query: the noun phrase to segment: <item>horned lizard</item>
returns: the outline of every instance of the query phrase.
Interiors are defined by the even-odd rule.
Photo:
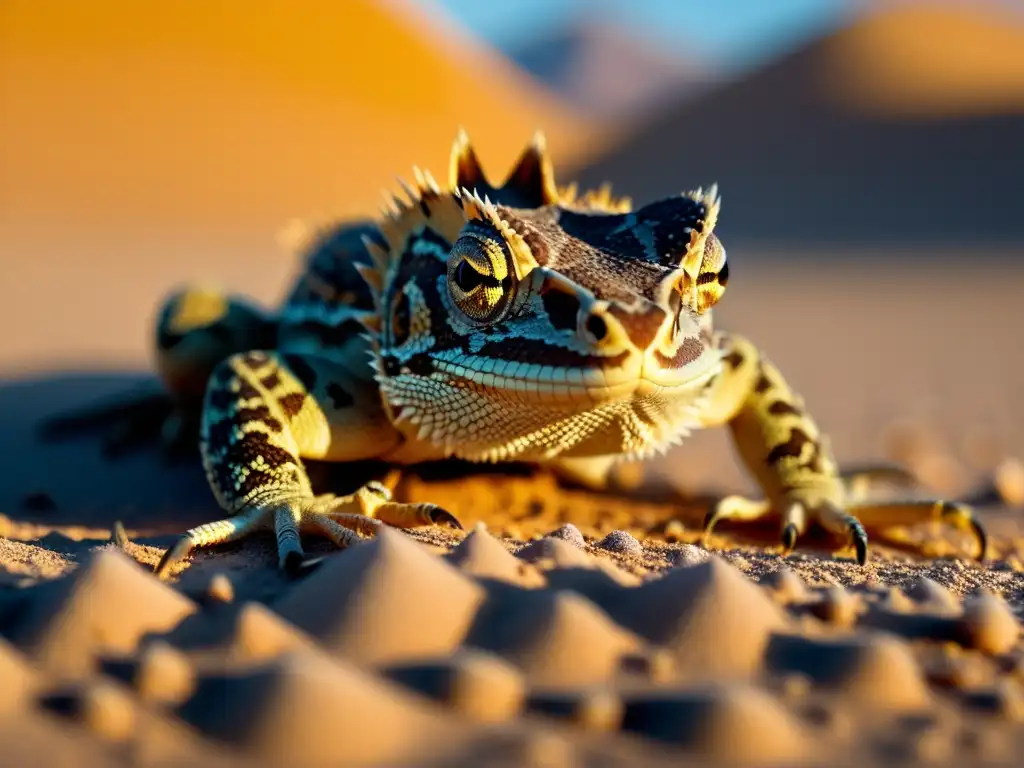
[[[198,287],[178,291],[166,302],[156,327],[158,370],[176,409],[162,425],[168,441],[189,433],[188,423],[197,421],[205,474],[227,518],[190,529],[165,554],[155,571],[163,577],[195,549],[242,538],[258,528],[275,530],[280,567],[290,569],[305,559],[299,530],[319,532],[343,548],[382,526],[460,525],[451,514],[435,505],[398,503],[380,482],[370,482],[349,496],[315,495],[302,460],[351,461],[375,457],[400,465],[450,457],[481,462],[528,461],[597,487],[616,460],[658,455],[695,429],[728,424],[737,450],[765,494],[761,501],[731,495],[717,503],[705,519],[706,531],[722,519],[778,518],[783,552],[815,521],[852,547],[862,565],[869,554],[866,529],[938,519],[976,535],[983,558],[986,535],[968,505],[938,501],[869,502],[851,493],[821,433],[777,368],[745,337],[713,329],[712,308],[722,298],[730,275],[725,248],[715,232],[721,204],[716,187],[678,194],[637,208],[603,188],[580,193],[573,187],[557,187],[542,133],[535,136],[500,187],[490,184],[464,131],[452,149],[446,187],[421,170],[378,220],[335,223],[317,230],[304,247],[305,265],[282,308],[270,314],[243,299]]]

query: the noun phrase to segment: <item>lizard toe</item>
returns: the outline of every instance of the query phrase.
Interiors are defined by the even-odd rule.
[[[458,530],[464,530],[464,527],[458,519],[452,514],[446,510],[440,507],[435,507],[429,511],[430,520],[433,524],[447,527]]]

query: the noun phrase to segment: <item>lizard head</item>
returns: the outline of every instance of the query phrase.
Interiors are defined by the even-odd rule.
[[[433,195],[427,202],[432,214],[401,230],[412,237],[387,237],[390,255],[381,284],[375,364],[382,394],[397,427],[411,438],[433,442],[451,454],[475,460],[524,460],[614,454],[644,456],[677,442],[694,423],[696,410],[720,364],[720,353],[708,343],[706,312],[719,299],[727,279],[725,250],[713,232],[719,205],[715,189],[673,196],[632,211],[628,200],[613,200],[605,188],[578,195],[574,189],[558,189],[542,151],[540,160],[528,162],[519,182],[495,189],[471,170],[477,164],[453,162],[450,192]],[[462,216],[458,226],[452,222],[452,208]]]

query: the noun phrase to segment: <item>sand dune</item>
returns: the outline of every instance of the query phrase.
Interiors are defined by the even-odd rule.
[[[1015,16],[992,8],[919,4],[878,7],[836,31],[739,80],[692,99],[683,97],[578,173],[587,184],[612,179],[623,193],[645,200],[718,181],[724,202],[720,231],[738,241],[799,246],[849,244],[872,248],[914,244],[950,249],[968,245],[975,255],[988,246],[1024,242],[1024,220],[1019,213],[1019,180],[1024,174],[1024,155],[1019,138],[1024,129],[1024,29]],[[966,199],[973,197],[970,216],[963,213]]]
[[[574,118],[507,62],[457,30],[449,29],[407,3],[387,4],[365,0],[339,4],[315,0],[252,15],[246,3],[179,3],[157,7],[115,0],[89,5],[50,0],[5,3],[2,13],[3,132],[0,136],[6,175],[1,209],[14,220],[136,234],[171,227],[198,227],[212,236],[255,227],[271,233],[290,216],[315,211],[376,213],[381,188],[390,187],[394,176],[417,164],[443,172],[455,130],[464,122],[487,156],[503,168],[538,126],[545,127],[557,156],[567,158],[586,145]]]
[[[919,0],[902,0],[898,2],[865,2],[872,12],[837,36],[831,44],[831,77],[838,86],[837,99],[860,110],[892,115],[959,116],[972,114],[1021,113],[1024,109],[1024,17],[1018,4],[996,0],[944,0],[938,3]],[[944,46],[934,45],[937,40],[948,41]]]
[[[450,146],[461,124],[470,132],[493,175],[500,176],[538,128],[544,129],[557,159],[563,163],[588,151],[594,133],[528,76],[460,30],[404,2],[310,0],[253,13],[243,2],[148,4],[111,0],[83,5],[72,0],[11,1],[0,6],[0,254],[4,269],[0,323],[34,330],[0,342],[0,367],[79,354],[109,362],[140,361],[146,337],[125,324],[144,319],[167,288],[189,278],[220,282],[269,300],[277,299],[294,264],[275,239],[292,218],[377,214],[383,189],[396,190],[395,175],[409,176],[415,163],[444,178]]]
[[[526,70],[588,116],[603,123],[609,122],[618,128],[643,120],[659,109],[665,98],[675,98],[708,87],[716,78],[714,66],[675,50],[669,51],[657,43],[610,20],[603,20],[589,11],[554,32],[530,40],[511,53],[512,58]]]

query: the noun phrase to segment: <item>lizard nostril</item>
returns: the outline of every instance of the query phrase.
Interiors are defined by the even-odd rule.
[[[595,340],[599,342],[604,339],[608,332],[607,324],[600,316],[592,314],[588,318],[585,325],[586,330],[593,336]]]
[[[552,325],[555,329],[575,332],[577,327],[577,316],[580,309],[579,299],[573,294],[555,289],[542,292],[541,297],[542,303]]]

